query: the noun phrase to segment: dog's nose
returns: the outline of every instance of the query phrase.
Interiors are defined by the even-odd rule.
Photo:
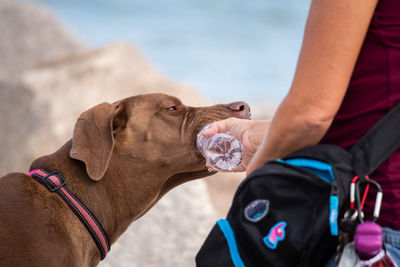
[[[237,101],[239,102],[234,102],[227,105],[227,108],[234,112],[237,117],[245,119],[250,119],[251,117],[250,108],[248,104],[242,101]]]

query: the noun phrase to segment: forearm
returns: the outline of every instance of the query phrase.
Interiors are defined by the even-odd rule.
[[[301,149],[318,143],[325,134],[329,127],[344,98],[349,81],[377,2],[377,0],[366,0],[362,1],[350,0],[313,0],[307,22],[302,46],[296,71],[290,91],[279,107],[270,125],[264,140],[247,168],[248,175],[267,161],[282,157]]]
[[[333,119],[333,117],[323,119],[318,116],[313,117],[304,111],[302,112],[298,107],[298,102],[288,97],[281,104],[269,126],[267,133],[263,138],[263,141],[258,150],[255,157],[264,163],[269,160],[274,160],[288,155],[293,152],[309,146],[317,144],[325,134],[329,127]],[[316,109],[314,112],[318,112]]]

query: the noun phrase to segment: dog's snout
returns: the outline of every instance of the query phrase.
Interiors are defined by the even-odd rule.
[[[246,119],[250,119],[251,115],[250,110],[250,108],[248,104],[242,101],[237,101],[239,102],[234,102],[227,105],[227,108],[232,111],[236,113],[234,114],[240,118]]]

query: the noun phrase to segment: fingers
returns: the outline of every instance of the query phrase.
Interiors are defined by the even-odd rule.
[[[207,162],[206,163],[206,167],[210,168],[214,170],[212,166]]]
[[[234,169],[229,172],[242,172],[246,171],[246,167],[242,164],[240,166],[235,169]],[[211,165],[207,162],[206,161],[206,166],[210,169],[214,170],[212,171],[220,172],[220,171],[212,167],[214,166]]]
[[[219,132],[218,127],[216,124],[217,123],[214,123],[209,126],[211,127],[209,127],[205,130],[201,132],[203,136],[209,137],[214,135],[218,133]]]
[[[212,136],[220,132],[225,132],[229,131],[229,124],[228,120],[230,119],[226,119],[224,120],[218,121],[213,123],[205,130],[201,133],[205,136]]]
[[[244,164],[242,164],[236,168],[231,170],[218,170],[214,168],[207,162],[206,165],[208,167],[214,171],[219,172],[225,172],[223,173],[231,172],[245,172],[246,170],[246,168]]]
[[[220,133],[231,132],[236,120],[238,120],[235,118],[230,118],[219,121],[217,121],[211,124],[210,127],[203,131],[202,134],[207,137],[212,136],[218,133]]]

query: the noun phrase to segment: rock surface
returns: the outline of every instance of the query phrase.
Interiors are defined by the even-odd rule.
[[[84,50],[85,46],[75,37],[70,34],[68,30],[62,25],[58,21],[47,8],[29,3],[23,3],[12,1],[2,0],[0,3],[0,31],[1,35],[0,42],[0,76],[10,81],[10,75],[17,75],[22,71],[29,69],[42,62],[56,59],[69,54]]]
[[[85,46],[68,32],[46,8],[32,4],[1,0],[0,5],[0,111],[1,116],[0,121],[0,146],[2,150],[0,169],[1,174],[13,171],[26,171],[32,159],[32,154],[28,152],[38,148],[30,146],[31,137],[37,135],[36,128],[37,122],[47,119],[43,116],[45,109],[39,113],[35,112],[32,100],[34,96],[33,92],[21,86],[20,77],[23,72],[45,61],[53,60],[85,50]]]
[[[217,218],[209,200],[204,181],[196,180],[182,185],[174,189],[158,202],[156,206],[140,219],[132,224],[128,229],[111,249],[110,253],[104,261],[99,264],[103,267],[130,267],[135,266],[186,267],[195,266],[195,255],[211,229]]]

